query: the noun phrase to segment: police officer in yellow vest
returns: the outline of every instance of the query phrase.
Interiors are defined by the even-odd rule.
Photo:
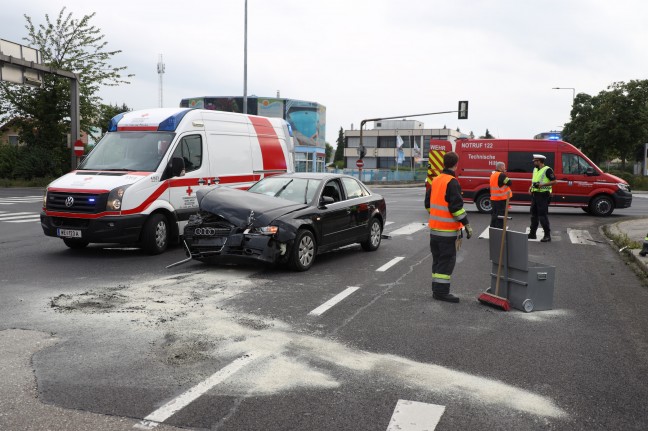
[[[553,170],[549,167],[545,165],[546,156],[539,154],[534,154],[533,157],[534,168],[532,178],[532,184],[530,188],[531,198],[531,222],[530,231],[528,235],[528,239],[536,239],[536,233],[539,223],[544,231],[544,236],[540,242],[551,242],[550,227],[548,216],[548,208],[551,197],[552,185],[556,183],[556,179]]]
[[[462,227],[466,228],[467,239],[471,238],[473,232],[469,224],[467,214],[463,206],[463,200],[461,196],[461,188],[458,181],[455,177],[455,172],[459,158],[455,152],[448,152],[443,156],[444,169],[438,176],[433,179],[431,187],[426,194],[425,206],[429,209],[430,247],[433,259],[432,268],[432,290],[434,299],[454,303],[459,302],[459,298],[449,292],[452,273],[456,262],[457,241],[461,236]]]
[[[510,187],[511,181],[505,173],[505,162],[497,162],[495,166],[496,170],[492,172],[490,179],[491,220],[490,227],[502,229],[503,227],[503,219],[499,218],[505,214],[506,199],[512,197],[512,192]]]

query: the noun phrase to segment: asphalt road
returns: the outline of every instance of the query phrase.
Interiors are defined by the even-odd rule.
[[[68,250],[60,240],[43,236],[38,220],[40,190],[33,189],[0,189],[0,369],[0,429],[170,429],[174,427],[220,430],[472,430],[495,429],[538,430],[643,430],[648,428],[648,312],[648,292],[599,230],[602,225],[647,212],[648,200],[637,196],[632,208],[617,211],[608,219],[594,218],[577,209],[551,209],[552,243],[528,242],[528,260],[556,267],[552,310],[525,313],[516,309],[503,313],[478,303],[475,298],[491,284],[488,240],[477,238],[487,227],[490,217],[467,207],[476,237],[464,241],[453,277],[452,291],[462,298],[458,305],[432,301],[430,289],[431,262],[421,188],[373,188],[388,199],[389,238],[372,254],[353,246],[319,256],[313,268],[304,274],[253,265],[209,266],[193,262],[166,270],[169,264],[185,258],[179,246],[160,256],[149,256],[135,248],[92,245],[82,251]],[[513,207],[509,229],[524,232],[529,223],[528,208]]]

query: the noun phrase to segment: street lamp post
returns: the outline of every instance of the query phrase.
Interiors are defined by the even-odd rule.
[[[551,89],[562,90],[572,90],[573,98],[574,101],[575,99],[575,94],[576,96],[575,89],[576,88],[568,87],[554,87]]]
[[[247,0],[245,0],[245,7],[244,30],[244,79],[243,100],[243,113],[247,115]]]

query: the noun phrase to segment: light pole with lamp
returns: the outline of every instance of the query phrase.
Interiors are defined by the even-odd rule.
[[[575,88],[567,87],[554,87],[551,89],[562,90],[572,90],[573,98],[574,101],[575,99]]]
[[[245,6],[244,29],[244,79],[243,100],[243,114],[247,114],[247,0],[245,0]]]

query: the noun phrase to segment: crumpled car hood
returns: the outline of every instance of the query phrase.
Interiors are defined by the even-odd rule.
[[[251,211],[254,211],[254,220],[253,224],[255,227],[266,226],[278,217],[306,207],[306,204],[298,204],[292,201],[284,199],[221,186],[210,189],[197,191],[197,198],[201,210],[210,212],[222,217],[231,223],[241,227],[247,226]]]

